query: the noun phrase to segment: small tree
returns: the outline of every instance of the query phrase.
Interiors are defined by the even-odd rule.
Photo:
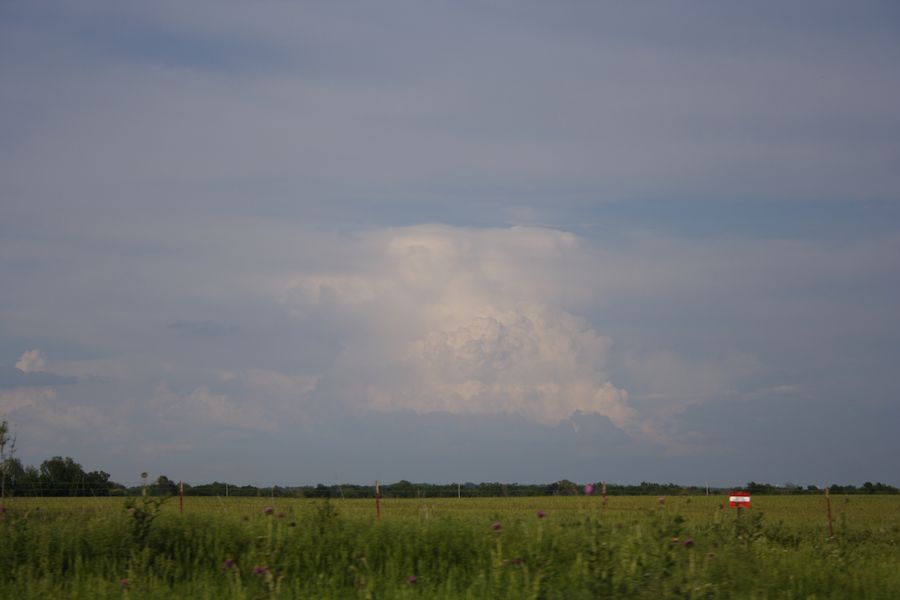
[[[10,434],[8,422],[5,419],[0,422],[0,505],[6,496],[6,480],[10,464],[14,458],[16,441],[15,436]]]
[[[153,495],[168,496],[178,495],[178,488],[177,484],[164,475],[160,475],[157,479],[153,487]]]

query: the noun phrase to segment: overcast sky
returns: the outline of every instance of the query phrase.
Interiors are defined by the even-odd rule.
[[[19,456],[28,464],[65,454],[130,484],[142,471],[188,481],[278,484],[390,481],[668,481],[726,486],[755,481],[808,484],[900,480],[900,5],[893,1],[695,2],[427,2],[11,1],[0,3],[0,412],[17,431]]]

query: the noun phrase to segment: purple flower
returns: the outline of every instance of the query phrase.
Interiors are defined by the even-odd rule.
[[[491,526],[494,531],[498,531],[501,530],[501,524],[498,522],[494,522]]]
[[[263,566],[254,566],[252,573],[255,575],[262,575],[268,572],[268,571],[267,567]]]
[[[538,510],[537,512],[537,516],[539,519],[543,519],[545,516],[545,511],[543,510]]]
[[[273,507],[269,506],[266,506],[263,511],[265,515],[272,515],[274,511]]]
[[[223,566],[225,570],[227,570],[233,568],[235,563],[233,559],[229,558],[228,558],[224,561]]]
[[[589,483],[584,486],[584,494],[587,495],[592,495],[594,491],[594,485],[590,483]]]
[[[407,580],[409,584],[416,584],[417,582],[417,576],[415,575],[410,575]]]
[[[688,538],[683,542],[683,546],[688,549],[694,546],[694,541],[690,538]]]

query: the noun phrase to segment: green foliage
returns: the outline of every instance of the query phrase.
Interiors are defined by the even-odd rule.
[[[132,537],[135,542],[140,545],[145,544],[154,520],[158,517],[163,504],[170,498],[168,496],[158,497],[143,496],[139,502],[133,498],[126,500],[124,508],[126,512],[130,517]]]
[[[480,499],[382,499],[382,518],[376,522],[372,500],[237,498],[187,498],[183,515],[163,497],[139,497],[122,512],[120,499],[16,498],[0,517],[0,597],[23,598],[443,598],[796,598],[900,597],[900,498],[874,495],[835,502],[836,539],[827,541],[822,498],[806,496],[765,496],[741,512],[721,506],[723,498],[669,497],[665,503],[646,497],[615,497],[604,507],[601,497],[568,497]]]

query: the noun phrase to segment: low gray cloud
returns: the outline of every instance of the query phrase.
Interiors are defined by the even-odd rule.
[[[180,320],[171,322],[165,326],[180,335],[187,336],[205,338],[215,338],[230,335],[237,333],[239,329],[236,325],[204,320],[196,321],[189,321]]]

